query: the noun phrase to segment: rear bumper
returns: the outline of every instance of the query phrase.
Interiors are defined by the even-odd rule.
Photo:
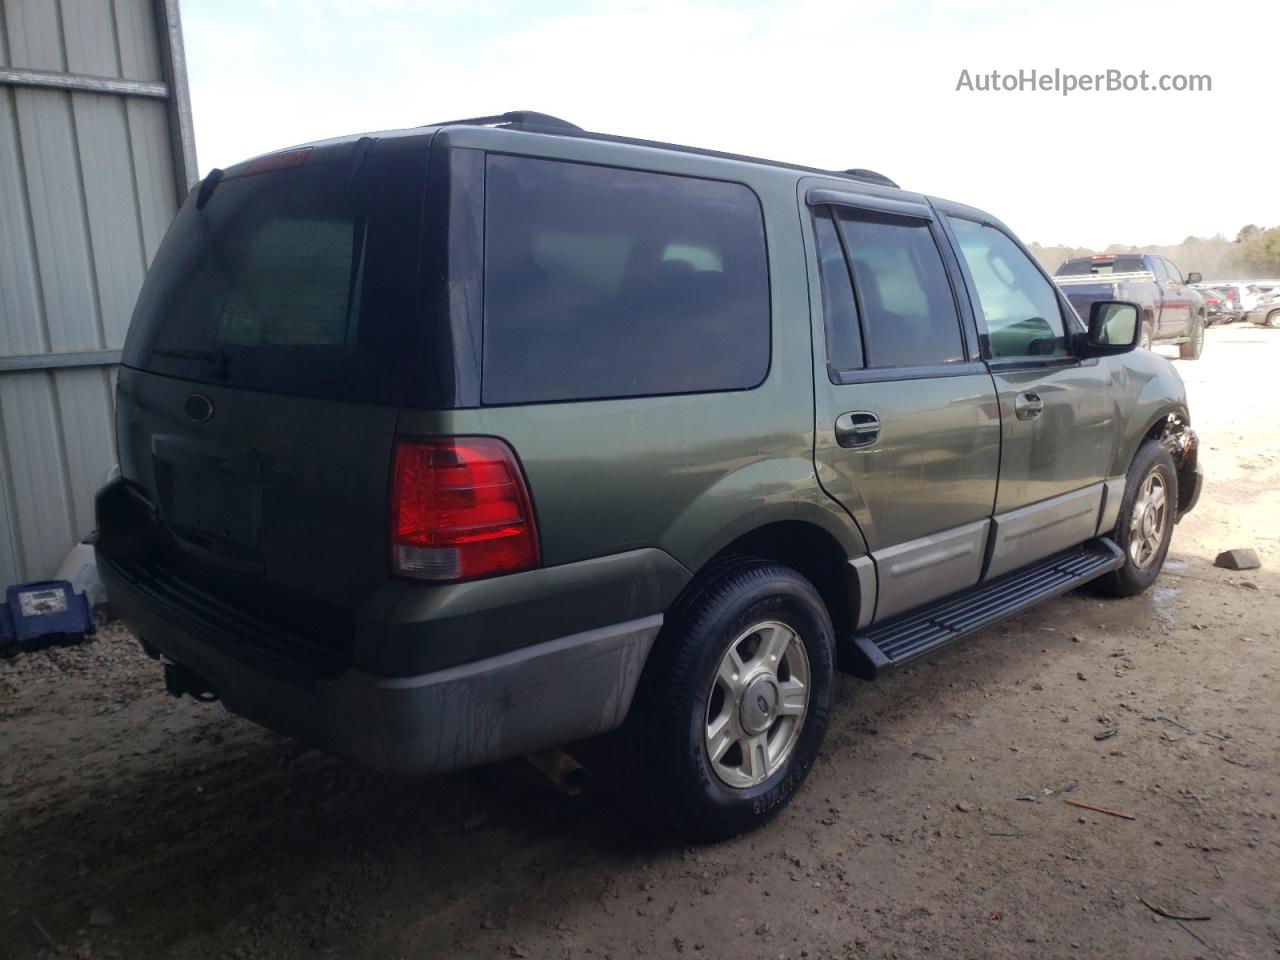
[[[395,773],[437,772],[482,764],[573,741],[615,729],[626,717],[646,656],[663,621],[660,614],[538,643],[438,671],[403,677],[378,676],[355,668],[307,683],[234,656],[225,637],[214,637],[198,622],[160,604],[101,556],[98,567],[115,611],[146,645],[203,677],[229,710],[262,725],[300,738],[363,766]]]

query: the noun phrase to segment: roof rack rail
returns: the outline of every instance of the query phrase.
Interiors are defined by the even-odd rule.
[[[511,111],[503,114],[461,119],[429,124],[432,127],[455,125],[486,126],[563,135],[595,140],[672,150],[690,154],[763,164],[817,174],[855,179],[863,182],[898,189],[902,188],[894,181],[881,173],[861,168],[835,171],[685,145],[593,132],[554,116],[532,111]]]
[[[900,187],[897,183],[888,177],[875,171],[863,168],[851,168],[841,171],[846,175],[868,182],[895,188]]]
[[[524,127],[533,127],[585,132],[582,128],[563,119],[546,114],[532,111],[510,111],[499,115],[459,119],[430,124],[426,126],[466,125],[481,126]]]

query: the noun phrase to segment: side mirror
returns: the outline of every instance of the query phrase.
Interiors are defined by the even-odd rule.
[[[1194,284],[1202,282],[1202,274],[1199,272],[1189,272],[1185,281],[1189,284]]]
[[[1118,354],[1130,351],[1137,345],[1141,333],[1140,308],[1136,303],[1118,301],[1098,301],[1091,304],[1088,332],[1083,339],[1083,357],[1094,357]]]

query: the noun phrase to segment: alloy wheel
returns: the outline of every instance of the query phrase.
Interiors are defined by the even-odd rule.
[[[1159,470],[1152,470],[1143,481],[1133,505],[1129,531],[1129,557],[1137,568],[1145,568],[1152,562],[1160,550],[1169,516],[1168,490],[1163,476]]]
[[[784,765],[796,745],[807,713],[811,688],[808,657],[801,636],[787,624],[773,620],[756,623],[740,633],[723,654],[711,684],[704,724],[704,747],[715,775],[729,787],[748,788],[764,782]]]

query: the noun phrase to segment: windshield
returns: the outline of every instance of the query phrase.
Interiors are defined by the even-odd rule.
[[[1083,259],[1068,261],[1058,268],[1056,276],[1105,275],[1115,273],[1143,272],[1148,269],[1143,263],[1143,257],[1127,256],[1120,256],[1110,259]]]
[[[379,151],[376,145],[363,153],[347,151],[333,161],[310,155],[300,166],[222,179],[199,210],[194,190],[166,235],[141,291],[124,351],[124,365],[180,378],[295,395],[385,403],[404,403],[417,351],[418,266],[427,153],[424,148]]]

